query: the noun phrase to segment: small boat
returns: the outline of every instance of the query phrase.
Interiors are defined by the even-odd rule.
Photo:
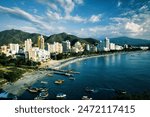
[[[30,87],[27,89],[29,92],[36,93],[40,90],[37,88]]]
[[[49,95],[47,91],[43,91],[39,93],[39,97],[45,98],[49,96],[47,95]]]
[[[88,96],[84,96],[83,95],[82,100],[91,100],[93,99],[88,97]]]
[[[52,74],[47,74],[47,76],[52,77],[54,75]]]
[[[87,87],[86,86],[85,91],[91,93],[95,91],[95,89]]]
[[[48,88],[39,88],[39,91],[43,92],[44,91],[48,91]]]
[[[59,92],[56,96],[56,98],[60,98],[61,99],[66,98],[66,94],[60,93]]]
[[[41,81],[41,84],[47,84],[49,83],[45,81]]]
[[[73,77],[69,77],[69,80],[75,80],[75,78]]]
[[[66,73],[63,75],[68,76],[73,76],[73,75],[69,73]]]
[[[53,83],[57,84],[61,84],[64,83],[64,80],[57,80]]]

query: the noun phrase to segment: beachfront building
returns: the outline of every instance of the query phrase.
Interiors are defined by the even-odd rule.
[[[32,47],[32,40],[31,39],[27,39],[26,41],[25,39],[25,45],[24,52],[28,52],[31,51]]]
[[[1,53],[3,53],[7,55],[8,51],[8,46],[4,45],[2,46],[1,47]]]
[[[82,44],[78,41],[77,41],[72,48],[72,52],[77,53],[85,51],[84,50]]]
[[[85,50],[88,51],[90,51],[90,45],[88,44],[85,45]]]
[[[106,37],[103,42],[103,51],[110,51],[110,40]]]
[[[41,36],[38,36],[38,45],[39,49],[43,49],[43,51],[45,47],[44,44],[44,38],[41,34]]]
[[[9,53],[13,55],[17,54],[19,51],[19,44],[14,44],[10,43],[9,46]]]
[[[47,43],[48,47],[48,51],[51,53],[58,53],[58,54],[63,52],[63,48],[62,44],[58,42],[55,42],[52,44]]]
[[[63,52],[68,53],[66,52],[70,52],[71,48],[71,44],[69,40],[65,40],[67,41],[62,41],[63,51]]]
[[[51,53],[55,53],[55,45],[53,44],[47,43],[47,47],[49,52]]]
[[[119,50],[117,51],[123,50],[123,47],[118,45],[115,45],[115,50]]]
[[[33,47],[31,51],[29,53],[29,60],[31,60],[37,62],[43,62],[49,59],[50,57],[50,52],[46,51],[47,50],[40,49],[37,47]]]
[[[110,43],[110,50],[116,50],[116,47],[114,43]]]
[[[62,44],[58,42],[54,42],[55,49],[55,53],[63,53],[63,48]]]

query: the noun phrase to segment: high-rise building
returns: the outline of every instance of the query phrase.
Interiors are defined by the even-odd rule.
[[[10,51],[11,54],[15,54],[19,52],[19,44],[14,44],[10,43],[9,45]]]
[[[70,41],[68,40],[64,41],[62,43],[63,48],[63,52],[70,52],[71,46]]]
[[[72,48],[72,52],[79,53],[79,52],[83,52],[84,50],[82,44],[78,41],[77,41]]]
[[[55,53],[55,46],[56,45],[47,43],[49,53],[50,52],[51,53]]]
[[[41,34],[41,36],[38,36],[38,45],[39,49],[44,49],[45,48],[44,45],[44,38]]]
[[[106,37],[103,42],[103,50],[105,51],[109,51],[110,49],[110,40]]]
[[[88,51],[90,51],[90,45],[88,44],[85,45],[85,50]]]
[[[47,46],[48,44],[48,51],[51,53],[62,53],[63,51],[63,47],[61,43],[55,42],[53,44],[49,44],[48,42]]]
[[[31,51],[32,47],[32,40],[31,39],[27,39],[25,42],[25,46],[24,51],[27,52]]]
[[[114,43],[110,43],[110,50],[115,50],[116,48],[115,49],[115,44]]]
[[[55,52],[58,53],[62,53],[63,51],[63,47],[61,43],[55,42],[54,41],[55,48]]]

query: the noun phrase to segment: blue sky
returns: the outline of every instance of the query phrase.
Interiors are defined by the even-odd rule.
[[[19,29],[28,32],[35,33],[39,33],[43,34],[48,35],[64,32],[82,37],[91,37],[99,39],[106,37],[115,37],[126,36],[134,38],[150,39],[150,0],[0,0],[0,31],[4,30],[15,29]]]

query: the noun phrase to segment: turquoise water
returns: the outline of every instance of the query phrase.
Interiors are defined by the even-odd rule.
[[[46,99],[57,99],[55,98],[57,94],[57,93],[62,92],[66,94],[67,96],[66,100],[67,99],[80,99],[84,95],[88,95],[88,96],[93,98],[94,99],[112,99],[116,94],[114,90],[118,90],[121,89],[126,91],[131,94],[144,92],[145,91],[150,91],[150,52],[148,51],[144,51],[142,52],[138,52],[122,53],[111,55],[100,57],[88,59],[76,62],[69,65],[63,68],[64,69],[72,69],[76,71],[80,72],[80,74],[77,74],[73,77],[77,79],[73,81],[68,79],[66,76],[56,75],[52,77],[45,76],[42,80],[42,81],[46,81],[49,83],[44,85],[39,82],[41,81],[37,81],[33,86],[38,87],[45,87],[49,88],[49,95]],[[22,99],[34,99],[34,97],[38,95],[36,94],[32,94],[27,91],[19,98]],[[59,85],[54,84],[54,80],[61,79],[65,80],[63,85]],[[86,87],[89,87],[95,89],[95,92],[91,93],[87,93],[85,90]]]

